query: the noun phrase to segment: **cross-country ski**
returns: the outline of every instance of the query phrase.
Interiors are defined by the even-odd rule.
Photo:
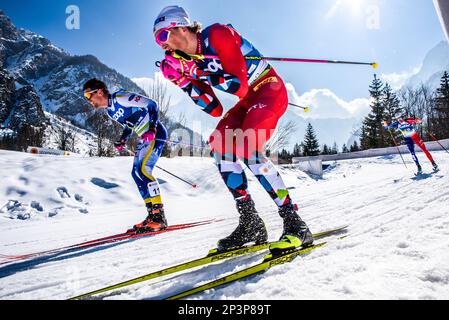
[[[74,1],[69,4],[18,0],[1,3],[0,16],[0,300],[80,300],[78,305],[87,305],[86,300],[188,300],[173,315],[168,309],[166,316],[214,316],[220,308],[191,307],[192,300],[245,301],[296,300],[449,300],[449,76],[449,5],[439,0],[411,4],[406,1],[331,0],[327,1],[190,1],[167,3],[149,1]],[[144,304],[142,312],[157,310]]]

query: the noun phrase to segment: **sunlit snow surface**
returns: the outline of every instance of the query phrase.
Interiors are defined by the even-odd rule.
[[[261,275],[191,297],[195,299],[449,299],[449,178],[446,173],[449,167],[448,153],[432,152],[442,171],[415,179],[413,162],[406,155],[407,169],[398,156],[343,161],[331,165],[322,179],[314,179],[296,169],[284,167],[281,172],[293,198],[300,205],[300,214],[314,232],[349,224],[349,236],[343,240],[330,239],[329,244],[289,264],[276,267]],[[233,201],[210,158],[163,158],[157,165],[201,186],[195,189],[156,168],[154,173],[160,180],[167,218],[170,224],[184,223],[213,218],[225,219],[217,223],[77,252],[0,265],[0,299],[64,299],[136,277],[204,255],[215,246],[217,240],[230,234],[236,226],[238,218]],[[132,157],[102,159],[98,158],[39,156],[0,150],[0,227],[0,255],[14,255],[52,249],[122,232],[146,217],[145,209],[131,176]],[[131,286],[102,297],[106,299],[162,299],[185,289],[217,278],[224,274],[244,268],[261,260],[262,254],[255,255],[205,267],[186,273]],[[276,240],[282,233],[282,221],[274,204],[249,172],[250,188],[258,210],[266,223],[271,240]],[[425,172],[430,173],[431,167],[421,152],[420,157]]]

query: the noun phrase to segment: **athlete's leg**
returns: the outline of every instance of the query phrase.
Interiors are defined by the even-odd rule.
[[[248,192],[248,186],[246,174],[239,160],[236,155],[235,129],[241,129],[242,120],[248,110],[242,106],[242,102],[228,112],[219,124],[210,140],[217,166],[223,179],[236,202],[237,210],[240,214],[238,226],[229,236],[219,240],[217,244],[218,251],[226,251],[232,248],[240,247],[249,242],[260,243],[266,243],[268,236],[263,220],[258,216],[255,204]]]
[[[419,168],[420,166],[420,165],[419,161],[415,152],[414,142],[412,138],[408,138],[408,136],[405,140],[407,146],[410,152],[415,163]]]
[[[237,155],[243,158],[245,163],[274,201],[279,208],[291,202],[289,193],[281,176],[274,165],[264,154],[264,147],[274,133],[279,120],[285,112],[288,104],[288,98],[286,90],[282,80],[278,77],[274,77],[272,82],[261,87],[252,95],[252,99],[248,102],[251,106],[248,110],[243,123],[242,129],[244,133],[244,140],[240,139],[237,144]]]
[[[246,110],[239,105],[237,105],[229,111],[219,123],[216,129],[210,139],[210,143],[215,161],[224,182],[235,199],[243,198],[248,196],[248,186],[246,174],[241,164],[235,154],[235,143],[234,130],[241,127],[243,117],[246,113]]]
[[[162,153],[165,142],[164,142],[167,138],[167,132],[164,126],[160,124],[157,127],[157,131],[155,140],[149,143],[139,143],[134,161],[133,170],[132,175],[139,189],[140,194],[146,203],[158,204],[162,204],[159,185],[157,180],[153,175],[153,170]]]
[[[152,172],[156,164],[162,153],[167,137],[167,133],[165,128],[162,124],[158,124],[157,129],[156,137],[154,141],[146,143],[141,142],[137,147],[138,151],[135,157],[133,169],[133,176],[137,184],[140,193],[146,205],[148,214],[147,218],[141,223],[134,226],[134,230],[141,232],[164,230],[167,226],[167,221],[165,217],[162,201],[160,189],[157,179],[153,176]]]
[[[427,149],[425,144],[418,134],[416,134],[412,136],[412,138],[415,144],[418,145],[425,154],[429,160],[433,165],[434,161],[434,160],[432,156],[428,150]]]

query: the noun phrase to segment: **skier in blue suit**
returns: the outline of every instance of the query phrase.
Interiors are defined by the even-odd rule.
[[[134,131],[140,138],[135,157],[132,172],[132,176],[146,205],[148,216],[143,222],[138,224],[133,227],[132,231],[139,233],[160,231],[167,228],[167,222],[165,217],[159,185],[157,179],[151,174],[157,162],[160,157],[167,138],[167,132],[164,126],[158,119],[158,108],[156,102],[144,96],[122,90],[111,94],[104,82],[96,79],[91,79],[84,84],[83,89],[85,97],[96,110],[101,109],[106,109],[108,116],[113,120],[119,123],[124,129],[122,134],[118,141],[114,144],[116,149],[121,153],[126,146],[126,144]]]

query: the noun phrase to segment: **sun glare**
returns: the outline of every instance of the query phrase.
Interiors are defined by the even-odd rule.
[[[342,0],[342,6],[343,6],[345,10],[347,10],[354,16],[359,16],[363,13],[362,11],[365,0]]]

